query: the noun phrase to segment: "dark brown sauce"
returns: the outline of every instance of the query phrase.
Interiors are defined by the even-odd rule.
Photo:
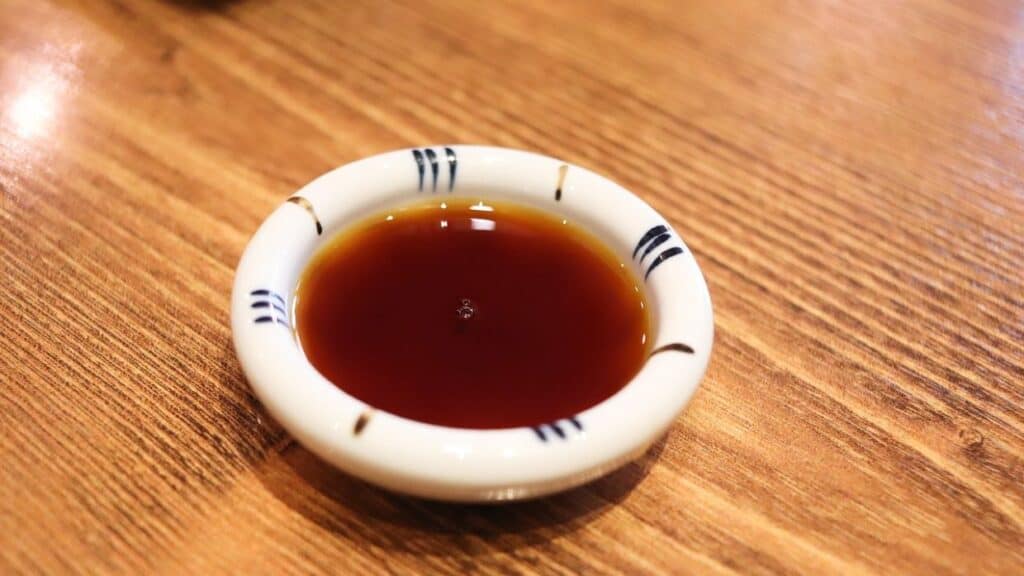
[[[297,291],[296,317],[298,336],[307,357],[321,374],[351,395],[376,408],[418,421],[456,427],[488,429],[537,425],[573,416],[615,394],[637,373],[645,358],[648,320],[640,284],[603,244],[583,229],[535,209],[512,204],[441,201],[398,209],[370,220],[333,239],[316,254],[302,276]]]

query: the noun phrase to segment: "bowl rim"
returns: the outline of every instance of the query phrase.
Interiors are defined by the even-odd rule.
[[[428,498],[458,501],[499,501],[534,497],[573,487],[604,474],[640,455],[670,427],[698,386],[708,365],[713,338],[713,312],[705,280],[694,256],[666,219],[633,193],[590,170],[543,155],[514,149],[469,145],[438,145],[389,151],[330,170],[298,190],[266,218],[247,245],[237,269],[232,293],[231,324],[236,353],[251,387],[268,412],[302,445],[340,469],[384,488]],[[371,407],[326,380],[307,360],[294,334],[294,294],[298,278],[315,251],[338,232],[390,207],[426,199],[454,197],[511,201],[569,217],[594,233],[627,264],[645,285],[653,336],[647,359],[637,375],[617,393],[583,412],[537,426],[488,430],[445,427],[412,420]]]

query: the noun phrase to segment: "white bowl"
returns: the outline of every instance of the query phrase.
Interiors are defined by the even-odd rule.
[[[640,455],[667,430],[697,388],[708,363],[713,337],[712,307],[704,279],[692,255],[665,219],[639,198],[618,185],[583,168],[533,153],[492,147],[451,145],[389,152],[339,167],[306,185],[274,211],[253,236],[238,266],[232,297],[232,328],[237,355],[252,387],[269,412],[305,447],[346,472],[388,489],[434,499],[462,501],[512,500],[543,495],[573,487],[611,471]],[[444,196],[505,200],[534,206],[565,217],[595,232],[645,283],[652,324],[651,353],[639,373],[615,395],[580,413],[534,427],[488,430],[453,428],[419,422],[374,409],[327,381],[306,359],[294,334],[294,290],[310,256],[331,236],[350,225],[392,206]]]

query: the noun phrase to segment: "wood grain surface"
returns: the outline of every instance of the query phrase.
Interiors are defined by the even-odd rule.
[[[194,2],[154,0],[0,0],[0,573],[543,573],[1023,574],[1024,570],[1024,6],[1011,0],[568,2],[253,0]],[[498,507],[454,506],[394,496],[349,478],[311,457],[266,416],[244,382],[230,342],[228,303],[234,267],[257,225],[296,188],[332,167],[384,150],[442,142],[483,143],[531,149],[591,168],[633,189],[673,222],[703,265],[716,309],[716,345],[707,379],[669,433],[644,459],[584,488],[544,500]]]

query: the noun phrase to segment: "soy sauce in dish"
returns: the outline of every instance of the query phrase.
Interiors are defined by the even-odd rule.
[[[591,233],[570,221],[530,207],[495,201],[450,200],[405,206],[371,218],[331,238],[313,257],[299,280],[295,310],[297,335],[306,357],[323,376],[349,394],[375,408],[421,422],[463,428],[490,429],[537,425],[569,418],[617,393],[639,370],[644,362],[650,328],[642,286],[624,263]]]

